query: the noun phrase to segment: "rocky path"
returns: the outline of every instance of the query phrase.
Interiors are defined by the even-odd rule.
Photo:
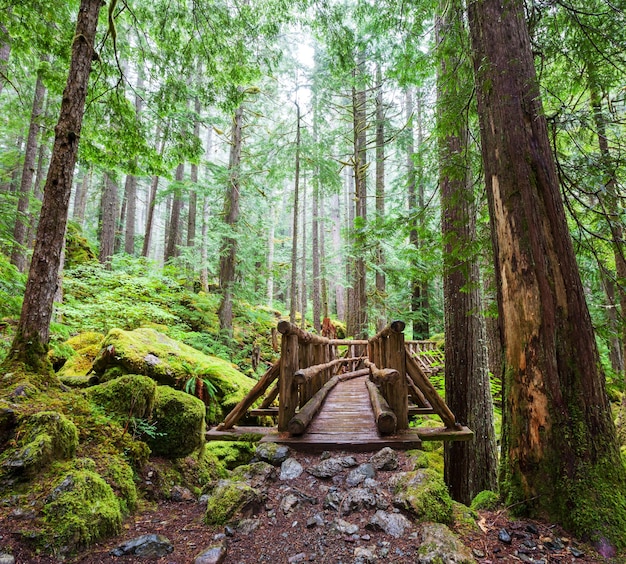
[[[481,512],[476,520],[455,508],[454,513],[455,525],[451,528],[421,520],[432,516],[432,507],[420,507],[414,488],[417,482],[427,489],[428,475],[414,468],[416,462],[403,454],[386,449],[376,454],[348,453],[314,456],[288,451],[276,453],[277,458],[266,457],[271,464],[257,464],[239,471],[239,479],[254,492],[240,506],[242,510],[235,519],[228,519],[226,525],[207,526],[204,520],[207,503],[214,504],[216,514],[227,509],[218,503],[219,487],[208,496],[197,499],[184,489],[174,489],[171,501],[149,504],[127,521],[122,534],[96,545],[73,557],[58,558],[36,555],[13,534],[20,529],[21,516],[2,515],[0,519],[0,554],[0,564],[65,562],[87,564],[156,562],[166,564],[207,564],[219,562],[237,564],[312,562],[334,564],[385,562],[433,564],[471,562],[486,564],[514,562],[541,563],[585,563],[609,561],[557,528],[541,522],[510,520],[505,511]]]

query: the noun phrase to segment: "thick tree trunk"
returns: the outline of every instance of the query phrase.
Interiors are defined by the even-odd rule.
[[[220,329],[228,334],[232,334],[232,297],[236,266],[237,242],[237,226],[240,210],[240,171],[242,144],[243,120],[243,106],[239,106],[235,114],[232,130],[231,147],[229,162],[229,183],[227,188],[224,206],[224,220],[229,228],[229,235],[225,236],[222,242],[220,252],[220,289],[222,293],[222,301],[218,311],[218,315],[220,322]]]
[[[376,101],[376,180],[375,184],[376,192],[376,214],[380,229],[385,215],[385,159],[384,114],[381,64],[377,64],[376,73],[377,86]],[[383,330],[387,324],[386,301],[386,282],[384,270],[385,258],[381,242],[379,241],[376,248],[376,272],[375,279],[377,302],[379,309],[376,325],[377,332]]]
[[[49,329],[57,283],[68,213],[68,206],[84,111],[89,76],[94,55],[94,42],[101,0],[82,0],[79,9],[76,30],[73,40],[71,60],[66,87],[63,95],[59,119],[55,132],[55,140],[44,193],[44,198],[36,241],[25,291],[21,315],[9,356],[12,360],[21,361],[36,370],[47,364],[46,353],[49,336]]]
[[[293,220],[291,268],[290,305],[290,322],[295,324],[296,320],[296,313],[298,301],[297,266],[298,252],[297,254],[298,242],[298,229],[299,197],[300,155],[301,138],[300,107],[296,101],[297,115],[296,148],[295,167],[294,192]]]
[[[184,178],[184,163],[179,163],[176,170],[175,177],[176,187],[172,202],[170,218],[167,231],[167,241],[164,256],[164,261],[166,262],[179,256],[179,247],[181,236],[181,215],[183,203],[182,196],[182,190],[180,185]]]
[[[522,0],[481,0],[471,2],[468,8],[475,71],[484,168],[490,212],[497,281],[499,310],[504,346],[504,390],[502,459],[500,488],[506,502],[520,512],[543,515],[568,527],[574,534],[591,536],[595,540],[605,539],[621,547],[626,546],[626,473],[620,455],[592,326],[566,220],[540,97]]]
[[[459,97],[471,93],[461,93],[461,69],[469,70],[470,61],[460,59],[454,48],[462,44],[467,32],[462,26],[462,7],[458,0],[441,7],[435,25],[440,62],[437,77],[437,96],[439,140],[439,179],[441,198],[443,253],[444,316],[446,361],[445,366],[445,395],[447,405],[455,415],[457,422],[472,429],[476,435],[472,442],[449,442],[444,445],[444,479],[453,499],[468,505],[480,491],[497,489],[497,460],[493,408],[487,358],[485,327],[482,311],[478,257],[472,250],[476,247],[476,214],[473,190],[468,172],[471,168],[468,161],[468,125],[465,116],[454,110],[459,107]]]
[[[99,263],[110,266],[110,258],[113,256],[115,248],[115,241],[118,219],[118,209],[119,205],[118,186],[111,177],[109,173],[104,173],[104,188],[101,203],[101,211],[100,240]]]
[[[40,73],[38,73],[34,94],[28,135],[26,143],[18,204],[13,236],[14,240],[11,256],[11,263],[15,265],[20,272],[24,272],[27,264],[26,258],[28,221],[28,211],[37,155],[37,142],[40,125],[40,119],[43,109],[46,90]],[[48,60],[47,54],[39,59],[43,62]]]

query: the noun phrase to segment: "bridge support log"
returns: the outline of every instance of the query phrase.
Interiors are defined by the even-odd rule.
[[[283,334],[281,345],[281,362],[279,382],[279,399],[280,407],[278,421],[278,432],[287,431],[289,422],[296,412],[298,405],[298,387],[294,381],[294,374],[299,368],[299,356],[298,335],[294,333]]]
[[[340,376],[335,376],[328,381],[300,410],[298,414],[294,415],[288,423],[288,430],[291,435],[302,435],[323,404],[328,394],[340,380]]]
[[[367,379],[366,383],[374,415],[378,430],[381,434],[395,434],[397,427],[397,418],[380,392],[378,388],[371,380]]]

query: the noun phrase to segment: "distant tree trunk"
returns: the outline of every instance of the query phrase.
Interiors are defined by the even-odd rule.
[[[333,283],[337,318],[344,323],[346,319],[345,300],[345,289],[338,276],[342,266],[341,251],[341,220],[339,196],[336,194],[331,195],[331,219],[332,225],[331,229],[332,245],[334,258],[333,262],[336,275],[333,278]]]
[[[223,238],[220,250],[220,289],[222,293],[222,301],[218,311],[218,315],[220,322],[220,329],[228,335],[232,334],[232,297],[236,266],[237,242],[237,226],[240,210],[240,169],[241,161],[243,122],[243,106],[239,106],[235,113],[232,131],[229,164],[229,182],[227,188],[224,206],[224,220],[229,228],[229,234]]]
[[[485,327],[482,312],[478,255],[472,251],[476,242],[476,211],[473,191],[468,172],[471,168],[468,161],[468,125],[465,116],[458,111],[459,99],[470,94],[461,92],[461,68],[469,75],[469,60],[461,60],[455,49],[468,34],[463,27],[462,7],[459,0],[454,0],[443,7],[441,3],[435,26],[440,63],[437,75],[437,96],[439,140],[439,179],[441,198],[443,253],[444,315],[446,361],[445,366],[445,400],[460,424],[470,427],[476,435],[473,442],[449,442],[444,445],[444,479],[453,499],[467,505],[482,490],[497,490],[497,458],[493,408],[487,358]]]
[[[319,215],[318,217],[318,236],[319,240],[320,284],[321,312],[321,317],[325,318],[329,317],[329,298],[327,274],[326,259],[325,230],[325,225],[324,221],[319,222]],[[318,215],[319,213],[319,209],[324,209],[324,199],[322,195],[318,204]]]
[[[364,254],[365,250],[365,227],[367,220],[367,186],[366,182],[367,160],[367,140],[366,136],[367,124],[366,92],[364,86],[358,89],[353,85],[352,94],[354,158],[354,177],[355,221],[352,225],[354,232],[354,269],[352,273],[354,302],[350,307],[354,310],[353,323],[348,329],[348,333],[357,338],[367,338],[367,302],[366,269]],[[354,71],[355,82],[365,72],[364,68],[365,64],[364,56],[360,53],[358,64]]]
[[[11,39],[4,23],[0,23],[0,95],[7,80],[6,77],[7,64],[10,56],[11,48]],[[10,12],[6,14],[8,16]]]
[[[294,192],[293,223],[291,265],[291,284],[290,307],[290,323],[296,323],[296,317],[298,288],[297,279],[297,264],[298,254],[297,250],[298,244],[298,225],[299,203],[299,187],[300,165],[301,127],[300,121],[301,117],[299,104],[295,102],[297,110],[296,150],[295,167]]]
[[[319,173],[313,180],[312,225],[312,273],[313,285],[312,290],[313,326],[316,332],[321,333],[321,288],[322,280],[321,271],[320,234],[321,229],[319,219],[320,210],[319,177]]]
[[[179,256],[179,250],[178,245],[180,241],[181,219],[181,214],[183,202],[182,199],[182,190],[180,184],[184,179],[184,163],[179,163],[176,170],[175,177],[176,186],[172,200],[171,213],[167,231],[167,236],[164,257],[165,263],[171,259]]]
[[[377,220],[381,226],[385,216],[385,137],[382,74],[380,64],[377,64],[376,71],[377,90],[376,97],[376,210]],[[385,260],[382,244],[379,240],[376,245],[376,274],[375,278],[377,301],[380,309],[376,323],[378,331],[382,330],[387,324],[386,301],[386,282],[384,270]]]
[[[101,0],[82,0],[78,14],[76,29],[73,39],[72,51],[67,83],[62,100],[59,120],[55,130],[55,140],[48,174],[44,191],[44,198],[36,241],[25,291],[21,315],[8,358],[13,361],[23,362],[34,370],[49,366],[46,356],[50,325],[67,220],[69,200],[83,117],[89,77],[94,50],[94,41]]]
[[[190,178],[192,185],[189,200],[188,222],[187,237],[187,247],[194,247],[196,235],[197,211],[198,165],[192,162]],[[199,138],[200,130],[200,119],[199,117],[201,109],[200,99],[196,98],[195,103],[195,110],[196,118],[194,124],[194,136]]]
[[[84,222],[88,190],[92,175],[93,169],[91,167],[83,170],[82,180],[77,185],[74,201],[74,205],[71,218],[82,226]]]
[[[28,221],[28,212],[37,155],[37,142],[40,125],[40,119],[43,109],[46,90],[40,71],[37,77],[32,106],[29,129],[26,143],[18,204],[13,236],[14,241],[11,256],[11,262],[20,272],[24,272],[27,264],[26,257]],[[48,60],[48,56],[44,55],[39,59],[42,63]]]
[[[38,160],[33,190],[33,200],[41,204],[43,196],[42,182],[45,175],[45,171],[47,154],[47,145],[46,140],[42,139],[39,146]],[[40,210],[39,206],[35,209],[32,205],[30,208],[28,222],[29,227],[27,237],[27,247],[32,250],[34,246]]]
[[[115,238],[117,229],[119,200],[118,191],[118,186],[112,178],[110,174],[105,172],[104,175],[104,188],[101,203],[101,210],[102,216],[100,230],[100,242],[99,263],[107,265],[110,269],[110,260],[114,253],[115,247]]]
[[[618,316],[615,286],[616,286],[611,274],[607,273],[605,266],[601,263],[597,265],[601,276],[602,285],[605,291],[607,301],[606,306],[607,312],[606,314],[610,333],[609,346],[609,358],[613,371],[617,373],[623,373],[624,369],[624,360],[620,326],[620,322]]]
[[[274,292],[274,276],[273,272],[274,266],[275,244],[275,221],[276,211],[273,204],[270,208],[270,220],[268,236],[268,244],[267,267],[268,271],[267,280],[267,293],[268,305],[271,309],[273,306]]]
[[[156,197],[159,180],[159,175],[153,175],[152,178],[149,193],[147,208],[146,226],[142,251],[142,256],[148,257],[149,253],[152,236],[152,232],[156,202]],[[166,130],[160,141],[160,147],[158,150],[159,155],[161,158],[164,152],[168,129],[166,126]],[[157,125],[155,136],[158,146],[160,133],[160,125]]]
[[[203,199],[202,216],[200,260],[201,260],[200,277],[201,286],[204,292],[208,292],[209,288],[208,281],[208,227],[209,205],[209,198],[205,195]],[[206,149],[207,163],[211,161],[212,144],[212,135],[213,129],[209,126],[207,130],[207,145]]]
[[[624,525],[626,518],[626,470],[622,463],[592,326],[569,232],[549,141],[522,0],[484,0],[470,2],[468,9],[475,74],[484,168],[494,248],[500,320],[504,346],[504,389],[502,457],[500,489],[507,505],[524,514],[541,515],[566,527],[575,535],[586,535],[595,541],[625,548]]]
[[[306,225],[306,197],[307,193],[306,186],[306,177],[303,182],[302,195],[302,208],[301,212],[302,220],[302,228],[301,245],[302,251],[301,274],[301,288],[300,292],[301,300],[301,326],[304,330],[306,327],[306,316],[308,303],[306,278],[307,280],[307,248]]]

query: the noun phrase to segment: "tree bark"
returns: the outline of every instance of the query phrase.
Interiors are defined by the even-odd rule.
[[[167,230],[167,242],[164,255],[165,263],[171,259],[179,256],[179,245],[181,237],[181,213],[183,204],[182,197],[182,189],[180,185],[183,181],[184,177],[184,163],[179,163],[176,170],[175,177],[176,186],[173,197],[170,216],[169,227]]]
[[[83,170],[82,180],[77,185],[74,201],[74,205],[72,213],[72,219],[83,226],[85,215],[88,190],[93,171],[92,166],[87,169]]]
[[[306,197],[307,193],[306,186],[306,177],[303,182],[302,195],[302,208],[301,212],[302,218],[302,228],[301,243],[302,251],[301,274],[301,288],[300,292],[301,304],[301,327],[306,330],[306,316],[308,304],[307,286],[306,282],[307,276],[307,248],[306,225]]]
[[[47,152],[47,144],[45,140],[41,139],[39,147],[38,159],[36,172],[33,189],[33,200],[38,202],[38,206],[35,210],[31,205],[28,221],[29,227],[27,237],[27,245],[29,249],[33,249],[35,242],[35,237],[37,230],[38,220],[40,213],[40,207],[43,197],[42,181],[45,175]]]
[[[23,362],[31,368],[37,370],[48,365],[46,354],[49,337],[49,329],[57,283],[70,197],[89,79],[94,52],[94,42],[101,0],[82,0],[79,9],[66,88],[63,95],[59,119],[55,131],[55,140],[48,174],[44,191],[44,200],[20,318],[9,356],[11,360]]]
[[[11,262],[20,272],[24,272],[26,267],[27,234],[28,226],[27,218],[37,155],[37,142],[40,125],[40,119],[43,109],[46,90],[40,71],[37,76],[34,94],[29,127],[25,150],[23,168],[20,186],[20,196],[18,202],[16,218],[13,235],[13,247],[11,255]],[[39,59],[42,63],[48,60],[48,56],[44,55]]]
[[[228,335],[232,334],[232,297],[236,266],[237,242],[237,226],[240,210],[240,171],[242,144],[243,118],[243,105],[236,110],[232,127],[231,148],[229,162],[229,182],[227,188],[224,206],[224,220],[229,229],[229,234],[223,238],[220,251],[220,289],[222,293],[222,301],[218,310],[218,315],[220,322],[220,329]]]
[[[376,97],[376,170],[375,174],[376,180],[375,186],[376,190],[376,211],[377,219],[380,229],[384,220],[385,212],[385,133],[382,81],[382,73],[380,64],[377,64],[376,71],[377,88]],[[379,240],[376,247],[376,269],[375,282],[378,308],[380,309],[376,323],[377,332],[383,330],[387,324],[386,303],[386,282],[384,270],[385,262],[384,251]]]
[[[152,238],[152,230],[154,219],[154,215],[156,204],[156,197],[159,180],[159,175],[153,175],[151,182],[148,199],[146,225],[142,252],[142,256],[148,257]],[[166,126],[166,130],[160,142],[160,147],[158,150],[159,155],[161,158],[164,152],[168,129]],[[160,125],[157,125],[155,136],[158,146],[158,141],[160,134]]]
[[[440,3],[440,14],[436,17],[435,28],[440,62],[437,75],[437,95],[439,142],[439,179],[441,198],[443,257],[445,360],[445,398],[458,423],[473,429],[474,441],[447,442],[444,446],[444,479],[453,499],[467,505],[482,490],[497,490],[497,458],[493,408],[487,359],[485,323],[482,314],[478,257],[473,250],[476,246],[476,212],[468,159],[468,124],[465,115],[457,110],[460,106],[459,99],[472,94],[462,92],[462,75],[469,75],[470,60],[461,60],[457,50],[468,33],[463,27],[462,6],[457,0],[444,5]]]
[[[504,345],[504,390],[502,457],[500,488],[507,504],[526,514],[541,514],[564,525],[575,534],[586,535],[597,541],[602,537],[621,548],[626,545],[623,533],[626,520],[626,471],[622,463],[591,322],[568,228],[540,97],[522,0],[477,0],[468,5],[483,157],[495,260],[500,321]]]
[[[292,244],[291,263],[290,311],[290,322],[295,323],[296,317],[298,289],[297,278],[297,261],[298,255],[297,251],[298,243],[298,225],[299,203],[299,186],[300,166],[301,126],[300,121],[301,117],[300,108],[296,101],[297,115],[296,146],[295,168],[294,191],[293,222]]]
[[[99,262],[110,268],[110,260],[114,253],[115,247],[115,241],[118,219],[118,209],[119,205],[118,186],[112,178],[110,174],[105,172],[104,175],[104,188],[101,203],[101,210],[100,241]]]
[[[7,80],[6,76],[7,64],[10,56],[11,48],[11,39],[4,23],[0,23],[0,95]]]

